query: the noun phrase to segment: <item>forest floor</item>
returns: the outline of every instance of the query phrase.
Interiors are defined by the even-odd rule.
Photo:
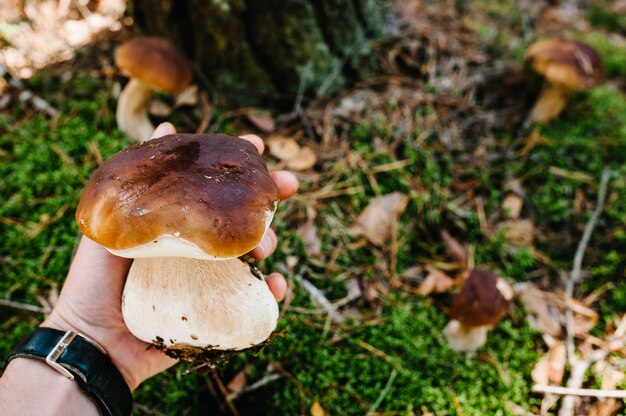
[[[626,56],[626,1],[597,0],[589,7],[576,7],[576,2],[494,1],[441,2],[403,0],[393,34],[373,45],[381,71],[333,98],[305,99],[283,113],[260,108],[228,108],[201,89],[189,91],[185,106],[174,107],[171,99],[160,96],[154,105],[154,120],[170,120],[183,132],[256,133],[266,138],[269,169],[292,169],[302,183],[298,195],[280,206],[273,223],[280,239],[277,252],[258,267],[285,273],[291,289],[282,306],[277,338],[259,352],[234,357],[207,371],[187,373],[183,363],[146,382],[135,392],[135,415],[265,414],[356,415],[517,415],[557,413],[563,403],[561,396],[532,391],[535,385],[571,386],[617,392],[626,387]],[[73,213],[88,175],[103,161],[129,144],[115,124],[116,97],[125,81],[113,66],[112,51],[128,35],[132,21],[124,16],[121,1],[100,1],[100,9],[89,3],[40,0],[0,6],[0,61],[11,73],[0,79],[0,318],[2,356],[45,317],[60,290],[79,235]],[[589,92],[572,94],[563,115],[547,126],[525,124],[526,117],[541,88],[541,79],[523,66],[523,53],[533,41],[552,36],[564,37],[590,43],[603,58],[607,81]],[[486,345],[471,354],[454,352],[443,334],[451,298],[472,269],[488,270],[507,280],[516,291],[505,318],[490,331]],[[622,399],[601,399],[589,392],[575,401],[576,414],[601,415],[626,414]],[[565,293],[577,250],[583,253],[581,280],[570,299]],[[59,17],[37,25],[48,9]],[[589,242],[584,244],[584,227],[593,227]],[[565,325],[567,312],[572,310],[574,326]],[[582,369],[582,379],[572,375]]]

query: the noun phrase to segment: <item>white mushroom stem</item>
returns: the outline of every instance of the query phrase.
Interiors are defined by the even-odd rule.
[[[477,350],[486,343],[488,330],[491,329],[491,325],[472,327],[465,326],[457,320],[452,319],[446,326],[443,331],[452,349],[459,352],[462,351],[468,352]]]
[[[531,111],[530,116],[531,120],[541,124],[549,123],[559,115],[565,106],[566,102],[566,95],[567,91],[563,88],[554,84],[546,83],[537,101]]]
[[[218,261],[202,260],[179,257],[136,258],[130,270],[124,290],[122,304],[123,317],[128,328],[136,337],[146,342],[160,344],[170,349],[187,351],[195,349],[242,350],[261,343],[269,337],[276,326],[278,318],[278,306],[266,283],[252,274],[248,265],[237,259]]]
[[[152,96],[152,90],[145,84],[132,77],[121,93],[118,102],[116,114],[116,118],[119,129],[125,133],[128,137],[136,141],[141,142],[149,140],[155,128],[151,122],[148,115],[148,110],[149,102]]]

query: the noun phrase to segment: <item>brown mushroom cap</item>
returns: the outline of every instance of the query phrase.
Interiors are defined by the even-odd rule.
[[[255,247],[260,241],[269,224],[279,198],[278,190],[268,171],[264,161],[254,146],[246,140],[221,134],[198,135],[190,134],[174,134],[130,147],[116,154],[95,171],[86,186],[77,209],[76,218],[80,230],[89,238],[109,249],[121,251],[155,246],[158,239],[164,236],[201,250],[209,258],[230,258],[240,256]],[[173,256],[198,257],[193,255],[166,253]],[[141,257],[152,257],[154,253],[144,252]],[[126,257],[140,257],[130,254]]]
[[[488,325],[492,325],[498,322],[506,312],[508,301],[503,295],[498,287],[498,277],[491,272],[478,270],[472,270],[469,276],[465,281],[460,291],[453,297],[449,313],[452,318],[458,320],[463,325],[467,327],[475,327]]]
[[[525,61],[537,72],[545,77],[548,82],[558,85],[566,89],[581,91],[591,88],[604,80],[604,73],[601,59],[595,50],[588,45],[575,41],[559,39],[551,39],[533,43],[525,53]]]
[[[129,41],[121,45],[115,52],[115,62],[117,66],[152,89],[169,93],[177,93],[190,85],[192,78],[191,65],[182,52],[173,43],[166,39],[155,37],[141,37]]]

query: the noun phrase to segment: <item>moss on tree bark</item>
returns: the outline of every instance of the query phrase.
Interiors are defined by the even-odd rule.
[[[381,0],[130,0],[130,12],[135,20],[135,24],[141,34],[165,36],[174,39],[187,53],[194,63],[198,80],[218,94],[243,104],[252,104],[268,100],[286,103],[292,102],[300,89],[309,95],[329,94],[337,91],[348,81],[362,76],[368,67],[360,58],[369,56],[369,41],[382,36],[386,1]]]

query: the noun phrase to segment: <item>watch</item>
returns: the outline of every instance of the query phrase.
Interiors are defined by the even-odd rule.
[[[130,389],[120,373],[104,350],[95,342],[85,336],[72,331],[65,331],[44,327],[40,327],[23,340],[9,355],[5,361],[4,367],[14,358],[21,357],[38,359],[45,362],[66,377],[77,381],[82,390],[92,399],[103,416],[127,416],[131,413],[132,401],[132,395]]]

